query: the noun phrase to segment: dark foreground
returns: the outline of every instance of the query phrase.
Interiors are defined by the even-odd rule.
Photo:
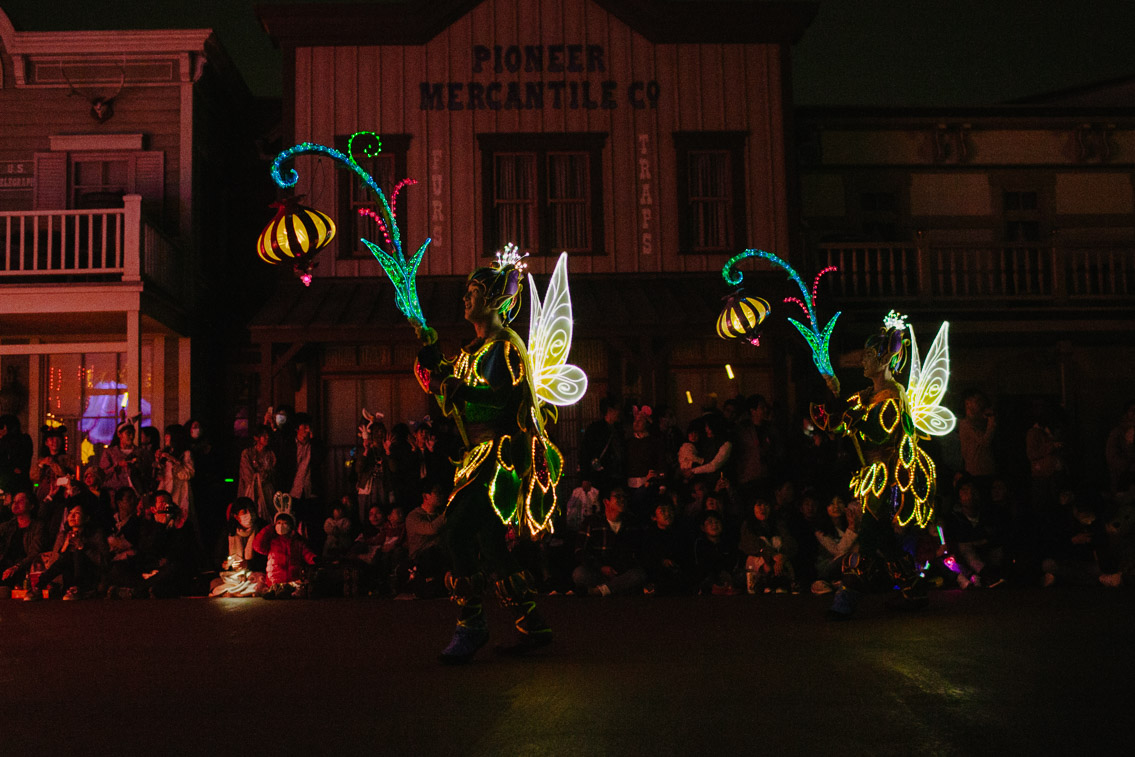
[[[852,623],[830,625],[821,619],[828,598],[808,596],[595,599],[545,598],[541,604],[558,633],[554,646],[526,660],[499,659],[487,649],[467,668],[443,668],[433,661],[451,631],[452,609],[447,601],[333,600],[306,601],[218,600],[39,602],[0,601],[0,753],[8,755],[98,754],[681,755],[715,754],[920,755],[1127,753],[1135,707],[1135,591],[1053,589],[936,593],[930,612],[895,616],[871,601]],[[504,617],[492,617],[504,638]]]

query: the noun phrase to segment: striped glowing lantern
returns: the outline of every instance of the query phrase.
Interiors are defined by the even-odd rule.
[[[276,215],[263,231],[258,239],[257,250],[260,258],[270,264],[292,262],[295,271],[305,285],[310,285],[314,256],[335,238],[336,228],[330,217],[324,213],[299,204],[300,197],[294,197],[271,205],[277,209]]]
[[[755,346],[759,346],[759,336],[762,325],[771,310],[769,303],[760,297],[746,296],[739,291],[726,298],[726,304],[717,321],[717,333],[722,339],[741,338]]]

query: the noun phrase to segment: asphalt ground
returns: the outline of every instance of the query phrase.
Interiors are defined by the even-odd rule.
[[[850,623],[830,623],[822,619],[829,597],[786,595],[719,597],[543,598],[540,606],[556,630],[555,644],[525,659],[501,658],[486,647],[468,667],[448,668],[435,662],[452,629],[454,610],[447,601],[198,599],[156,601],[0,602],[0,755],[108,754],[281,755],[364,754],[415,755],[1021,755],[1129,753],[1135,701],[1135,591],[1059,588],[935,592],[930,610],[915,614],[892,613],[871,597]],[[490,614],[496,640],[508,638],[508,619],[498,612]]]

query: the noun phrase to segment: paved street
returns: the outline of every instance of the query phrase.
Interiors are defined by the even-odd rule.
[[[447,601],[329,600],[307,601],[221,600],[41,602],[0,601],[0,754],[345,754],[582,755],[805,754],[946,755],[1112,753],[1125,743],[1135,701],[1135,592],[1054,588],[937,592],[930,612],[896,616],[872,601],[851,624],[824,623],[825,597],[795,596],[576,599],[556,596],[541,603],[559,635],[553,648],[527,660],[501,659],[486,651],[468,668],[442,668],[433,659],[451,631],[452,609]]]

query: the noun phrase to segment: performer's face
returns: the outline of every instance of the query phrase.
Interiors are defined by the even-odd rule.
[[[863,368],[864,377],[871,378],[882,373],[886,367],[873,349],[867,348],[862,351],[861,363]]]
[[[491,309],[485,295],[485,289],[478,282],[469,282],[463,298],[464,304],[464,317],[467,321],[474,322],[485,321],[491,314]]]

